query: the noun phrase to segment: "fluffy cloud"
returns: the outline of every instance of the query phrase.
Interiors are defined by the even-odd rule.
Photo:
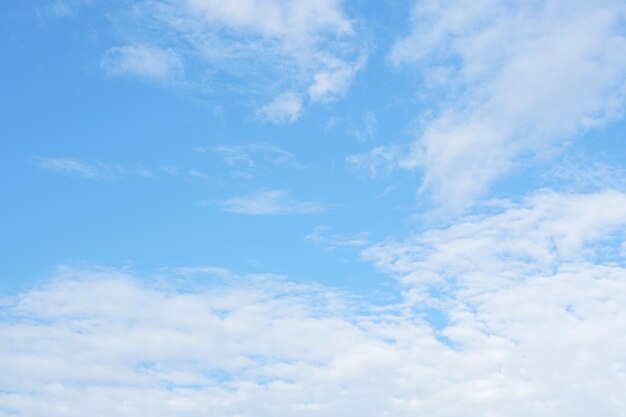
[[[276,124],[292,122],[299,118],[304,96],[311,102],[328,101],[344,96],[355,75],[365,62],[365,48],[359,44],[352,21],[346,16],[338,0],[307,2],[296,0],[256,0],[237,2],[228,2],[209,0],[193,0],[182,2],[170,0],[140,2],[119,16],[117,20],[131,45],[112,49],[109,54],[134,56],[138,38],[147,43],[161,46],[186,63],[186,78],[213,89],[221,84],[269,103],[258,108],[258,115]],[[120,59],[130,64],[121,67],[132,72],[147,72],[146,66],[140,65],[133,59]],[[161,66],[161,73],[171,66]]]
[[[410,150],[401,150],[401,154],[390,162],[397,167],[423,169],[425,175],[421,190],[432,193],[438,200],[448,204],[461,205],[480,194],[509,171],[519,158],[547,158],[579,133],[622,116],[626,89],[626,40],[623,34],[625,7],[622,1],[576,2],[561,0],[534,2],[517,1],[505,2],[486,0],[476,2],[423,0],[416,3],[412,15],[412,32],[396,43],[390,56],[395,65],[417,68],[440,102],[438,115],[424,125],[422,132]]]
[[[617,266],[586,265],[563,269],[550,276],[537,275],[507,287],[475,297],[475,304],[449,303],[449,322],[441,331],[426,324],[417,309],[366,308],[338,293],[314,286],[291,284],[271,277],[255,276],[237,277],[227,273],[217,284],[200,270],[201,285],[176,287],[177,275],[147,281],[118,271],[59,269],[52,283],[4,300],[0,325],[2,373],[0,377],[0,414],[37,417],[76,416],[91,414],[130,416],[221,416],[225,415],[314,416],[412,416],[420,414],[451,417],[463,414],[502,416],[586,416],[598,411],[607,417],[623,415],[624,368],[626,340],[626,270]]]

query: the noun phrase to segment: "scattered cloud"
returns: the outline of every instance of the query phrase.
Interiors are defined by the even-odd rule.
[[[151,81],[172,83],[181,77],[183,69],[182,61],[174,50],[142,45],[109,48],[101,58],[101,67],[107,74],[117,76],[126,76],[143,78]]]
[[[461,292],[469,297],[510,286],[531,276],[549,276],[569,268],[578,268],[583,264],[623,263],[618,250],[620,242],[626,240],[626,194],[610,190],[584,194],[570,194],[544,190],[529,196],[521,204],[500,204],[501,210],[494,206],[495,214],[472,215],[446,228],[434,228],[405,241],[386,241],[363,249],[362,256],[383,270],[395,275],[413,292],[423,298],[433,288],[455,293]]]
[[[336,60],[331,61],[328,69],[317,73],[314,76],[313,83],[309,86],[308,91],[311,102],[327,102],[336,99],[345,95],[351,84],[352,80],[356,74],[365,64],[365,57],[361,55],[355,63],[349,63],[344,61]]]
[[[180,170],[178,166],[174,165],[163,165],[159,167],[160,170],[169,175],[176,176],[180,175]]]
[[[204,172],[193,169],[191,169],[187,171],[187,175],[190,179],[191,178],[206,180],[210,179],[210,177],[205,173]]]
[[[367,112],[363,114],[362,119],[360,123],[355,123],[351,122],[348,131],[349,134],[359,141],[371,140],[375,137],[378,126],[378,120],[374,112]]]
[[[302,107],[302,101],[300,97],[293,92],[285,92],[280,95],[270,102],[258,109],[257,114],[258,117],[276,124],[289,123],[294,122],[300,118]]]
[[[349,155],[346,159],[347,168],[355,173],[373,177],[388,175],[392,172],[399,166],[404,166],[403,157],[401,147],[397,145],[391,146],[380,146],[372,149],[365,153]]]
[[[355,248],[367,246],[369,243],[367,233],[360,233],[356,235],[348,237],[343,235],[330,233],[330,228],[326,226],[317,226],[312,232],[305,237],[306,240],[316,244],[324,246],[331,250],[333,250],[339,247],[348,247]]]
[[[233,174],[239,177],[252,178],[257,174],[259,170],[267,169],[268,166],[283,165],[295,168],[302,168],[302,166],[295,161],[292,153],[282,148],[270,144],[260,143],[235,146],[228,145],[210,146],[198,146],[194,148],[194,152],[208,152],[220,155]]]
[[[584,162],[580,160],[572,159],[565,159],[554,166],[545,176],[547,181],[555,182],[560,182],[565,186],[580,191],[593,191],[608,188],[622,190],[626,190],[626,170],[620,167],[615,166],[602,162]]]
[[[115,48],[114,53],[122,56],[121,62],[130,61],[129,65],[121,65],[125,72],[147,74],[158,81],[184,64],[189,70],[185,75],[188,81],[212,89],[224,87],[251,95],[268,102],[257,110],[258,117],[273,123],[288,123],[297,120],[300,116],[305,98],[311,103],[331,101],[345,95],[355,75],[364,65],[368,48],[357,38],[353,20],[346,16],[339,0],[326,0],[305,4],[298,0],[256,0],[233,3],[210,0],[196,0],[185,2],[171,0],[139,1],[133,7],[119,13],[116,20],[129,44],[121,50]],[[138,40],[160,47],[157,61],[164,62],[155,73],[135,62]]]
[[[578,134],[622,116],[626,97],[626,38],[623,32],[625,9],[623,2],[609,0],[601,2],[572,4],[568,1],[532,2],[516,1],[504,3],[490,0],[468,3],[463,1],[437,2],[425,0],[416,2],[412,15],[412,33],[396,42],[390,56],[394,65],[415,68],[420,71],[433,93],[431,98],[439,98],[439,113],[425,124],[413,147],[402,152],[395,160],[396,167],[425,170],[421,192],[429,192],[438,202],[459,207],[485,192],[491,184],[505,176],[520,159],[548,159]],[[372,156],[378,158],[382,151]]]
[[[328,206],[312,202],[303,202],[295,200],[287,191],[281,190],[262,190],[251,194],[239,197],[235,197],[225,201],[221,205],[224,211],[233,213],[251,215],[268,215],[291,214],[309,214],[322,212],[328,208]]]
[[[125,176],[129,176],[152,177],[152,172],[144,168],[130,169],[117,165],[111,165],[98,162],[89,162],[71,158],[59,157],[34,157],[33,159],[37,166],[43,169],[55,172],[79,176],[92,179],[105,179],[109,180],[121,178]]]

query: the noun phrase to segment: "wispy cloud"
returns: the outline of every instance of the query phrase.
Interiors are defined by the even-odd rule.
[[[135,176],[148,177],[152,176],[151,171],[144,168],[131,169],[117,165],[106,164],[99,162],[89,162],[73,158],[57,157],[32,157],[35,164],[41,168],[46,170],[93,179],[118,179],[125,176],[131,175]]]
[[[350,124],[348,128],[348,133],[357,140],[360,141],[371,140],[375,137],[378,126],[378,120],[374,112],[367,112],[362,115],[361,120],[356,123],[350,120]]]
[[[291,214],[309,214],[322,212],[328,208],[328,206],[313,202],[299,201],[293,198],[287,191],[281,190],[262,190],[251,194],[239,197],[232,198],[221,203],[222,209],[227,212],[250,215],[268,215]]]
[[[137,77],[146,79],[152,81],[172,83],[181,78],[183,69],[183,64],[179,57],[173,50],[143,45],[137,45],[133,46],[115,47],[107,50],[101,60],[101,67],[108,75]]]
[[[324,246],[331,250],[333,250],[339,247],[344,247],[357,248],[367,246],[369,243],[367,233],[362,233],[352,236],[345,236],[340,234],[330,233],[330,228],[326,226],[317,226],[312,232],[305,237],[306,240],[316,244]]]
[[[346,16],[339,1],[303,2],[296,0],[270,0],[242,2],[220,2],[212,0],[181,2],[168,0],[135,3],[132,9],[120,12],[117,18],[117,24],[125,27],[129,44],[107,52],[103,61],[108,62],[112,56],[113,65],[104,65],[115,73],[144,74],[154,80],[161,81],[183,66],[201,70],[187,72],[186,78],[204,84],[203,77],[211,74],[211,89],[238,79],[236,89],[255,94],[259,102],[267,102],[256,110],[259,117],[273,123],[288,123],[299,119],[305,100],[311,103],[331,101],[345,95],[355,75],[364,66],[367,47],[357,38],[353,20]],[[144,44],[137,43],[137,39],[144,39]]]
[[[502,209],[493,208],[497,213],[471,215],[456,221],[449,227],[432,228],[405,241],[391,240],[367,247],[362,253],[364,258],[374,262],[379,268],[395,275],[412,291],[422,297],[432,288],[444,289],[455,294],[462,292],[468,297],[511,285],[532,276],[551,275],[554,271],[578,268],[581,263],[601,264],[620,260],[619,244],[626,236],[624,232],[626,225],[626,193],[608,190],[584,194],[572,194],[543,190],[527,197],[520,203],[501,204]]]
[[[363,153],[350,155],[346,158],[346,162],[348,169],[358,174],[362,174],[373,177],[383,176],[389,174],[399,167],[404,166],[402,148],[397,145],[390,145],[386,146],[381,146],[374,148],[367,152]]]
[[[296,162],[292,153],[274,145],[263,143],[254,143],[250,144],[236,146],[230,145],[206,146],[198,146],[194,148],[194,152],[207,153],[211,153],[219,155],[230,169],[233,174],[240,177],[252,178],[261,170],[266,170],[273,166],[280,165],[288,166],[294,168],[301,168],[302,166]]]
[[[55,19],[75,16],[83,7],[95,4],[95,0],[53,0],[47,3],[43,6],[37,7],[37,13],[40,18],[46,18],[50,17]]]

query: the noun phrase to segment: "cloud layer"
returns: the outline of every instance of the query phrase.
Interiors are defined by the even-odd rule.
[[[253,416],[444,416],[473,415],[514,416],[622,416],[625,406],[622,394],[626,389],[626,268],[623,261],[626,195],[611,191],[574,195],[543,192],[497,213],[469,219],[451,227],[434,229],[405,242],[383,242],[364,250],[363,255],[400,279],[405,289],[402,304],[376,307],[346,294],[318,286],[291,283],[275,276],[253,275],[239,276],[221,268],[184,268],[146,279],[118,270],[59,268],[50,283],[2,300],[0,360],[4,365],[0,380],[0,415],[41,416],[80,416],[88,414],[131,416]]]

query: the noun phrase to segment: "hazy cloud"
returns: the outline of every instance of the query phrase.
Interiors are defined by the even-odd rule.
[[[309,214],[322,212],[328,208],[327,206],[313,202],[299,201],[290,196],[289,192],[282,190],[262,190],[251,194],[239,197],[235,197],[225,201],[221,205],[224,211],[240,214],[255,215],[301,214]]]

